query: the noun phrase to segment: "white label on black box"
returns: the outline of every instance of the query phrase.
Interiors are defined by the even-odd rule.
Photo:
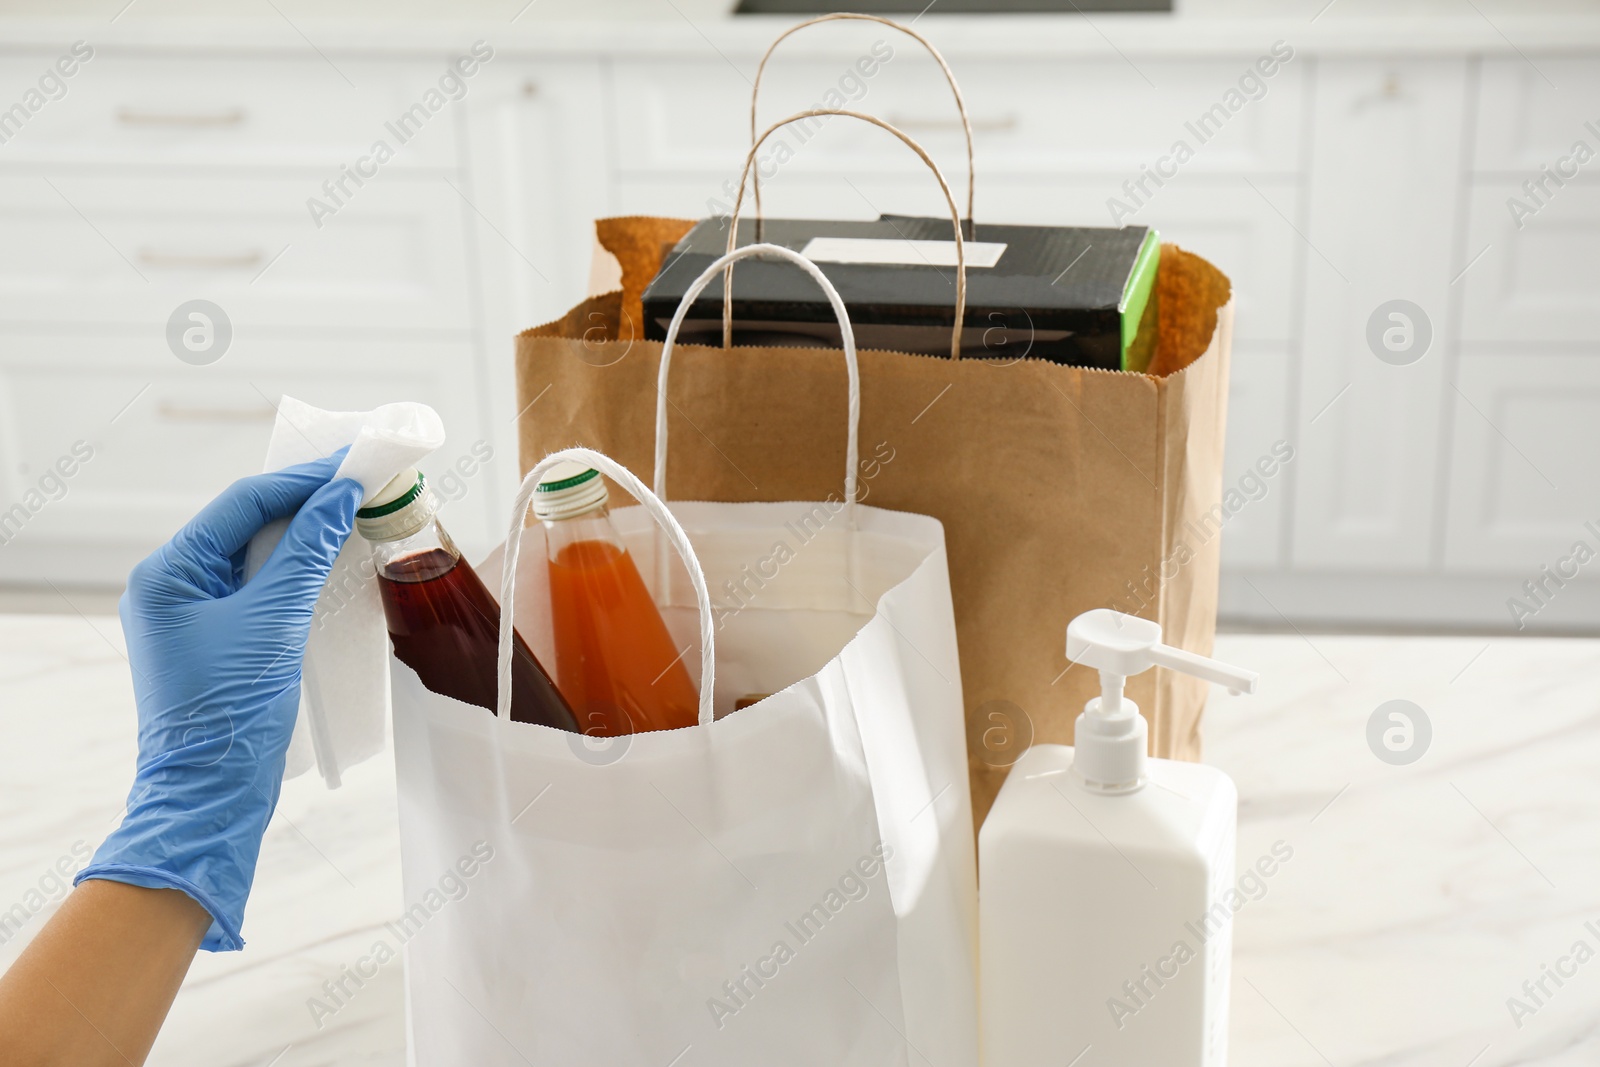
[[[955,241],[828,237],[813,237],[800,252],[814,262],[945,267],[955,267],[957,262]],[[1008,246],[1004,243],[979,242],[964,242],[966,266],[970,268],[990,268],[995,267]]]

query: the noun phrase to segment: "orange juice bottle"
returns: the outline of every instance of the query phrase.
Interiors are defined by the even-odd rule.
[[[608,516],[606,486],[596,470],[571,462],[554,468],[537,488],[532,509],[546,529],[557,686],[574,710],[582,732],[599,737],[691,726],[698,721],[698,694],[683,660],[696,650],[676,645],[633,560]]]

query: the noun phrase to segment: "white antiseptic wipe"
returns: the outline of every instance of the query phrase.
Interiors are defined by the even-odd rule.
[[[338,787],[343,771],[380,752],[384,748],[389,702],[389,641],[371,559],[371,546],[353,533],[338,557],[316,605],[305,655],[300,710],[288,754],[285,778],[295,777],[316,765],[330,789]],[[334,478],[353,478],[363,486],[363,502],[370,499],[400,472],[413,466],[445,442],[442,421],[432,408],[422,403],[392,403],[367,412],[327,412],[285,395],[277,406],[277,416],[263,469],[268,472],[323,457],[347,445],[351,447]],[[247,580],[263,566],[288,526],[288,519],[268,524],[251,540],[246,559]]]

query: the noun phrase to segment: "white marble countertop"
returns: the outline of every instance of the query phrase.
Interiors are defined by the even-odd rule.
[[[1294,854],[1236,917],[1232,1025],[1233,1067],[1591,1067],[1600,1061],[1600,960],[1582,966],[1517,1026],[1506,1003],[1581,939],[1600,946],[1600,869],[1600,640],[1223,635],[1215,654],[1263,673],[1259,696],[1232,698],[1216,690],[1208,715],[1209,759],[1236,778],[1241,799],[1238,859],[1242,868],[1283,840]],[[307,1002],[369,949],[381,925],[401,911],[392,764],[382,757],[354,770],[336,793],[309,777],[289,783],[268,834],[245,926],[246,950],[197,960],[149,1063],[166,1067],[403,1065],[402,973],[388,964],[319,1029]],[[46,902],[0,950],[3,967],[54,909],[40,883],[57,860],[96,844],[120,811],[134,753],[132,696],[114,618],[70,616],[0,616],[0,907]],[[1378,704],[1409,699],[1428,713],[1434,732],[1428,752],[1412,766],[1388,766],[1367,748],[1366,723]]]

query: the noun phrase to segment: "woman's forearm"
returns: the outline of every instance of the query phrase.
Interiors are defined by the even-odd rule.
[[[125,1067],[143,1064],[212,918],[188,895],[176,890],[146,888],[104,880],[88,880],[72,891],[58,911],[0,980],[0,1062],[12,1067]]]
[[[336,477],[346,450],[330,456],[235,482],[132,572],[119,607],[133,679],[139,755],[125,815],[81,872],[77,888],[0,980],[0,1067],[136,1067],[145,1061],[198,949],[237,950],[243,946],[241,926],[264,831],[273,812],[298,711],[303,657],[316,604],[367,490],[353,479]],[[276,520],[289,520],[287,529],[258,575],[246,585],[238,567],[252,538]]]

